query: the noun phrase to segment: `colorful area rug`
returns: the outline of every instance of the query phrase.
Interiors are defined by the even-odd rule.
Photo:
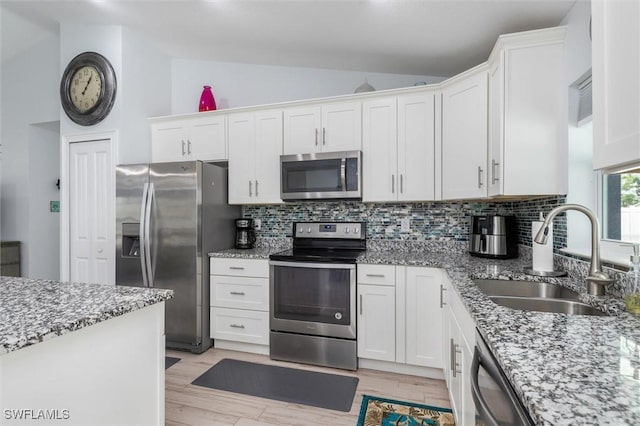
[[[398,425],[407,426],[421,426],[425,425],[446,426],[451,426],[455,425],[453,414],[451,409],[443,408],[400,401],[366,395],[363,395],[363,399],[359,416],[357,426],[394,426]]]

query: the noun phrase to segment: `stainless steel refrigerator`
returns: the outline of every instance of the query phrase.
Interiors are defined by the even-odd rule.
[[[201,353],[210,347],[209,270],[208,252],[233,247],[235,230],[233,219],[240,216],[239,207],[228,205],[226,168],[197,161],[187,162],[122,165],[116,167],[116,285],[172,289],[175,296],[166,302],[165,327],[167,347]]]

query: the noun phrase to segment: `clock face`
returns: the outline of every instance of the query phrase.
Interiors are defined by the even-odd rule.
[[[86,126],[94,125],[102,121],[109,113],[115,102],[117,83],[114,69],[105,57],[95,52],[85,52],[78,55],[70,61],[63,73],[60,85],[61,104],[64,111],[73,122]]]
[[[72,77],[69,93],[71,101],[80,113],[86,112],[93,108],[99,99],[101,91],[102,83],[100,75],[96,68],[92,66],[84,66],[76,71]]]

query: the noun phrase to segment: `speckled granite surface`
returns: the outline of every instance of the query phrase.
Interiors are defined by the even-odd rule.
[[[8,353],[116,317],[171,298],[174,293],[170,290],[154,289],[64,282],[10,277],[0,277],[0,355]]]
[[[359,259],[358,263],[411,265],[444,268],[458,293],[500,364],[536,423],[542,425],[640,425],[640,319],[625,312],[621,299],[613,297],[595,298],[586,294],[583,282],[572,278],[542,278],[525,275],[520,271],[531,263],[527,258],[499,261],[475,258],[467,254],[412,251],[406,252],[369,250]],[[581,292],[581,300],[608,312],[611,316],[583,316],[519,311],[496,305],[474,285],[471,278],[492,278],[555,282]]]
[[[291,238],[258,238],[253,249],[229,249],[208,253],[210,257],[228,258],[261,259],[268,259],[270,254],[289,249],[291,246]]]

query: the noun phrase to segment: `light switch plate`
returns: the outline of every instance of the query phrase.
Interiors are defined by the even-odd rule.
[[[253,219],[254,227],[255,230],[261,230],[261,219]]]
[[[58,201],[50,201],[50,212],[60,212],[60,202]]]
[[[403,218],[400,220],[401,224],[401,232],[410,232],[410,218]]]

